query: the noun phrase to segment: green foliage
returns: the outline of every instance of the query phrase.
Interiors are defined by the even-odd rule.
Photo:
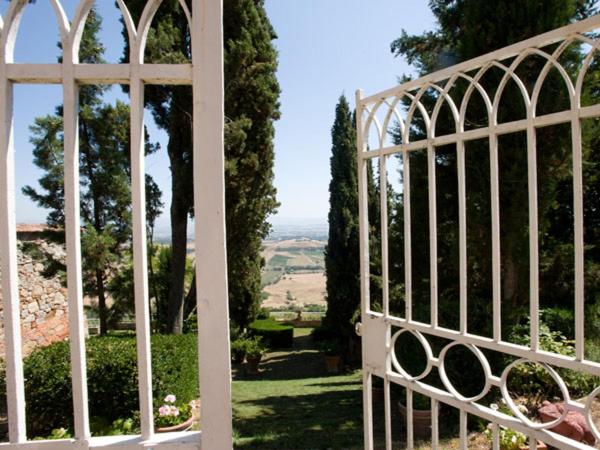
[[[341,352],[341,348],[337,340],[330,339],[328,340],[324,340],[320,342],[319,346],[320,350],[328,356],[340,356]]]
[[[517,431],[503,427],[501,427],[499,431],[500,443],[500,450],[518,450],[522,447],[525,446],[528,440],[527,436]],[[493,433],[491,429],[487,428],[484,433],[491,445],[493,441]]]
[[[321,342],[325,340],[330,340],[335,338],[336,330],[324,322],[320,327],[313,329],[311,334],[313,342]]]
[[[257,319],[269,319],[270,317],[270,312],[268,309],[262,308],[258,311],[257,315]]]
[[[245,340],[245,349],[247,358],[257,358],[263,356],[266,352],[266,348],[262,342],[262,337],[252,337],[254,338],[249,338]]]
[[[558,385],[553,380],[548,372],[540,364],[524,363],[516,366],[511,370],[509,381],[509,387],[516,395],[537,396],[542,396],[549,399],[561,395]],[[552,331],[545,322],[539,321],[539,344],[541,350],[571,357],[576,356],[573,341],[567,340],[563,334],[557,331]],[[586,395],[600,382],[600,378],[572,370],[557,368],[556,370],[567,386],[571,395],[575,397]],[[529,334],[531,325],[527,324],[518,324],[513,327],[508,341],[518,344],[528,346],[530,342]],[[510,363],[511,359],[506,359],[506,364]]]
[[[271,318],[256,320],[250,324],[249,328],[251,333],[255,336],[262,337],[267,345],[272,348],[288,348],[293,346],[293,333],[294,327],[290,325],[282,324]]]
[[[585,336],[592,339],[596,340],[600,340],[600,301],[596,301],[596,302],[586,305],[585,314],[586,319],[585,328]],[[592,359],[595,361],[599,361],[599,359]]]
[[[234,363],[241,364],[244,360],[246,355],[247,343],[247,339],[243,338],[239,338],[231,341],[230,350],[232,359]]]
[[[131,337],[98,337],[87,340],[87,369],[90,416],[100,418],[107,424],[119,419],[132,417],[139,408],[138,400],[137,359],[135,338]],[[72,429],[72,399],[69,348],[68,342],[59,342],[33,352],[23,363],[26,382],[27,422],[29,435],[47,435],[52,429],[60,427]],[[172,392],[182,401],[187,402],[198,397],[197,343],[195,334],[179,336],[152,335],[153,394],[157,402]]]
[[[556,307],[554,308],[548,308],[540,311],[540,318],[548,327],[552,331],[557,332],[565,336],[574,337],[575,320],[573,311],[565,308]]]
[[[417,35],[409,35],[405,32],[390,45],[395,56],[403,56],[423,75],[570,23],[593,13],[593,2],[582,0],[524,0],[517,9],[512,0],[485,2],[474,0],[431,0],[430,5],[437,22],[436,29]],[[546,306],[571,308],[574,288],[573,247],[571,136],[567,125],[536,129],[537,150],[540,256],[540,297]],[[526,133],[509,133],[499,139],[500,192],[499,207],[502,236],[502,304],[509,323],[514,323],[526,316],[529,299],[529,245]],[[467,258],[470,332],[491,335],[489,301],[492,296],[492,276],[490,202],[489,147],[485,140],[467,143],[465,155],[467,194]],[[438,250],[437,261],[440,317],[440,326],[457,328],[459,238],[456,150],[453,146],[436,147],[435,167],[438,198],[437,218]],[[422,187],[427,185],[427,151],[410,153],[411,219],[420,225],[412,227],[412,288],[414,305],[429,305],[430,284],[428,191]],[[597,124],[591,124],[584,134],[584,151],[585,207],[585,237],[593,248],[586,250],[586,304],[595,304],[600,288],[596,277],[600,255],[595,246],[600,215],[595,205],[600,191],[600,167],[596,149],[600,135]],[[402,310],[404,301],[400,287],[404,284],[403,237],[403,194],[398,194],[391,208],[389,245],[390,263],[390,295],[393,311]],[[560,76],[553,72],[546,80],[536,111],[541,114],[568,109],[569,99]],[[499,122],[508,122],[524,117],[523,105],[517,87],[509,83],[500,102]],[[529,57],[516,73],[526,86],[533,86],[545,62]],[[487,115],[483,102],[472,97],[466,119],[471,128],[487,125]],[[570,76],[584,56],[574,44],[560,58]],[[455,125],[448,108],[443,107],[438,118],[436,135],[455,132]],[[422,139],[426,132],[424,119],[416,114],[410,133],[411,140]],[[505,73],[492,69],[485,74],[484,83],[489,95]],[[459,104],[467,88],[466,84],[456,83],[449,95]],[[431,112],[439,94],[425,93],[420,101]],[[414,311],[415,320],[428,320],[429,312],[427,306]],[[597,89],[589,89],[583,95],[597,102]],[[393,135],[397,144],[401,139],[398,128]],[[597,64],[590,73],[598,71]]]
[[[356,137],[351,111],[346,99],[342,94],[336,107],[335,116],[332,132],[331,178],[329,188],[330,195],[329,226],[329,235],[325,255],[327,302],[328,306],[324,324],[333,330],[341,345],[346,345],[354,335],[352,319],[355,311],[360,304],[359,255],[358,192],[356,151]]]

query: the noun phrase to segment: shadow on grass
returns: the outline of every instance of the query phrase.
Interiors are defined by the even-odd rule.
[[[239,406],[256,408],[261,412],[254,417],[236,421],[236,430],[239,436],[253,436],[248,438],[241,437],[237,439],[236,449],[281,449],[348,448],[362,447],[362,394],[360,390],[340,390],[307,395],[289,396],[273,396],[241,402]]]
[[[315,383],[310,383],[306,385],[310,386],[326,387],[347,386],[358,385],[362,385],[362,381],[358,380],[356,381],[349,381],[331,382],[327,383],[323,382]]]

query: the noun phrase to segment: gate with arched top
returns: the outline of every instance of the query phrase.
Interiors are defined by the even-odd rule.
[[[591,64],[598,58],[600,17],[595,17],[561,28],[370,96],[358,92],[356,100],[359,179],[362,319],[357,331],[362,335],[365,449],[373,449],[373,409],[372,386],[374,375],[383,379],[386,449],[392,448],[392,436],[401,426],[393,421],[390,387],[396,384],[406,389],[406,422],[407,448],[413,448],[413,393],[431,398],[431,447],[439,448],[439,407],[446,404],[459,410],[460,447],[468,448],[467,419],[470,414],[490,421],[493,449],[500,449],[499,435],[502,426],[529,436],[530,448],[536,449],[536,439],[561,449],[593,448],[550,430],[563,421],[569,411],[581,412],[596,438],[600,440],[600,434],[593,423],[591,409],[600,388],[591,389],[586,400],[574,400],[560,374],[562,368],[600,377],[600,363],[586,359],[584,349],[584,218],[582,136],[582,121],[600,117],[600,103],[581,105],[583,83]],[[574,355],[569,356],[542,350],[540,344],[539,254],[537,134],[541,128],[560,125],[570,128],[570,162],[572,198],[573,259]],[[506,340],[502,333],[502,300],[501,238],[499,140],[514,133],[522,133],[527,196],[530,340],[528,345],[517,345]],[[489,302],[491,333],[487,337],[468,330],[467,193],[465,158],[468,143],[476,140],[485,143],[488,152],[484,160],[490,172],[486,193],[489,202],[491,289]],[[456,327],[440,326],[438,268],[438,193],[436,189],[437,151],[453,152],[456,169],[456,196],[458,205],[456,307],[459,311]],[[538,363],[558,385],[566,407],[560,416],[549,423],[541,423],[522,413],[512,398],[506,381],[514,367],[525,362]],[[416,320],[413,314],[413,242],[410,235],[420,223],[411,223],[411,162],[420,150],[422,157],[421,173],[427,181],[423,185],[428,227],[422,233],[429,238],[428,291],[421,298],[428,297],[429,318]],[[485,382],[480,393],[467,398],[447,375],[445,361],[449,350],[463,345],[479,361]],[[390,271],[389,220],[402,221],[404,262],[403,311],[390,310]],[[405,333],[410,333],[423,348],[426,360],[422,374],[409,373],[397,356],[396,341]],[[550,71],[563,84],[568,106],[558,111],[540,111],[538,101]],[[381,245],[376,251],[381,257],[381,266],[376,269],[381,277],[381,310],[371,305],[372,263],[369,258],[373,223],[380,223]],[[388,209],[390,182],[388,166],[399,160],[402,213],[395,220]],[[522,107],[524,117],[503,122],[498,119],[502,95],[509,82]],[[378,160],[379,171],[380,217],[369,217],[370,202],[368,164]],[[485,123],[466,123],[469,100],[478,95]],[[534,79],[520,79],[520,66],[531,57],[540,61]],[[499,352],[512,361],[492,370],[485,352]],[[501,412],[482,401],[491,393],[502,398],[510,411]],[[572,51],[578,52],[578,67],[566,67],[564,55]],[[492,86],[481,81],[489,71],[496,71],[499,82]],[[449,128],[436,126],[444,108]],[[431,343],[437,339],[446,342],[434,353]],[[425,379],[434,373],[440,381],[435,386]],[[422,135],[415,139],[415,120]]]
[[[30,0],[12,0],[4,18],[0,18],[0,244],[6,356],[6,373],[9,428],[9,441],[0,447],[63,450],[78,448],[169,449],[224,449],[232,447],[228,306],[224,211],[222,4],[221,0],[179,0],[190,27],[192,64],[145,64],[144,59],[146,36],[162,0],[148,0],[139,23],[135,24],[123,0],[116,0],[128,33],[130,48],[129,64],[81,64],[78,60],[79,47],[86,19],[95,0],[80,0],[72,22],[68,19],[59,0],[50,0],[59,26],[62,46],[62,64],[19,64],[13,62],[14,47],[21,17]],[[79,200],[78,98],[80,84],[129,84],[131,119],[131,161],[134,277],[141,436],[90,437],[87,391],[84,321],[82,293]],[[63,86],[64,125],[65,234],[66,238],[70,345],[74,410],[74,440],[28,441],[26,433],[25,399],[21,347],[16,235],[13,130],[13,88],[15,83],[59,84]],[[202,423],[202,432],[154,434],[146,241],[144,157],[144,86],[148,84],[168,84],[191,85],[193,94],[194,208],[196,212],[195,226],[198,322],[198,343]]]

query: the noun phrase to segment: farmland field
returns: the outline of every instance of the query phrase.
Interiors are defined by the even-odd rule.
[[[304,309],[309,305],[325,308],[325,288],[324,259],[325,241],[302,238],[273,241],[265,241],[262,255],[265,261],[265,266],[262,273],[263,299],[262,306],[269,309]]]

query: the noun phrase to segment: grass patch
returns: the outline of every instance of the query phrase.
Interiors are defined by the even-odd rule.
[[[233,405],[235,436],[235,449],[303,449],[326,448],[362,448],[362,396],[360,371],[326,377],[323,357],[313,346],[310,335],[312,328],[294,329],[294,346],[291,351],[268,353],[261,364],[261,374],[253,377],[246,376],[241,367],[235,368],[233,386]]]
[[[237,448],[288,449],[313,448],[349,448],[362,441],[362,403],[360,374],[358,371],[346,375],[289,380],[239,381],[233,384],[235,426],[237,436],[235,444]]]

